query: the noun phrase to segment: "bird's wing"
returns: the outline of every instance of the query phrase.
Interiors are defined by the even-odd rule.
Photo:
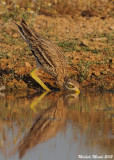
[[[22,20],[21,25],[22,26],[20,26],[14,22],[12,23],[16,24],[17,27],[19,32],[23,38],[28,44],[32,52],[40,64],[41,64],[45,71],[55,77],[57,77],[58,81],[64,81],[66,67],[65,66],[65,59],[63,54],[59,47],[54,44],[53,42],[46,38],[41,37],[35,30],[29,28],[29,27],[24,20]]]

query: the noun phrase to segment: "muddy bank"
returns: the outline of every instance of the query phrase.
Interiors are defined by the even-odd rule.
[[[113,41],[114,29],[113,18],[109,17],[104,19],[95,16],[90,18],[80,16],[80,17],[74,19],[70,15],[62,17],[58,15],[56,17],[41,15],[36,15],[26,21],[27,23],[43,36],[48,38],[55,42],[62,50],[66,58],[67,68],[68,72],[68,76],[76,80],[80,83],[80,90],[100,90],[98,89],[107,90],[114,90],[113,79],[114,60],[113,55]],[[1,18],[0,23],[0,82],[0,86],[5,85],[7,90],[30,89],[34,89],[40,91],[43,89],[29,76],[30,71],[36,67],[36,63],[34,57],[28,47],[26,43],[25,43],[12,25],[10,21],[4,22]],[[49,87],[54,88],[56,87],[56,81],[51,77],[43,72],[44,71],[38,70],[37,74]]]

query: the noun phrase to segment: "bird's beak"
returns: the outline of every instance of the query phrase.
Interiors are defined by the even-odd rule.
[[[77,88],[77,90],[75,90],[75,92],[77,95],[81,93],[80,92]]]

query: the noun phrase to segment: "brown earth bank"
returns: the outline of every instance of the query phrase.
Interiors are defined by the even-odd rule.
[[[80,85],[80,90],[100,90],[98,89],[107,90],[114,90],[113,72],[114,68],[113,47],[114,23],[112,16],[105,16],[103,19],[103,16],[84,16],[80,15],[76,16],[66,15],[68,14],[62,15],[59,14],[55,16],[49,15],[47,16],[43,14],[34,14],[34,16],[29,14],[29,18],[25,19],[29,26],[34,29],[44,37],[46,37],[53,41],[61,48],[66,59],[68,74],[68,76],[78,81]],[[12,24],[9,20],[5,21],[2,16],[0,19],[0,86],[5,85],[7,90],[11,90],[28,89],[26,90],[34,89],[39,91],[43,90],[41,88],[29,75],[30,71],[36,67],[35,59],[27,45],[22,39]],[[40,69],[37,74],[50,88],[56,88],[56,81],[50,76],[46,74]],[[22,17],[20,17],[17,22],[18,23],[21,21]]]

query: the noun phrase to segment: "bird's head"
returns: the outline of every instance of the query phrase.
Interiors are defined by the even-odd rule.
[[[79,88],[79,83],[75,80],[68,80],[70,79],[66,80],[64,84],[64,88],[69,91],[74,91],[78,93],[80,93]]]

